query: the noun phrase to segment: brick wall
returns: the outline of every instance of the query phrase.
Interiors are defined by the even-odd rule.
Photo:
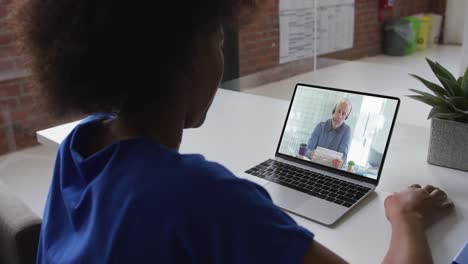
[[[40,98],[37,90],[32,84],[28,77],[20,77],[11,79],[0,81],[0,155],[8,152],[35,145],[36,144],[35,135],[35,130],[43,128],[52,123],[52,119],[41,106]]]
[[[60,119],[54,118],[47,110],[45,98],[41,96],[39,89],[30,78],[28,71],[22,71],[18,75],[0,79],[0,155],[21,149],[33,146],[38,144],[35,133],[37,131],[79,118],[77,116]]]
[[[11,31],[7,26],[7,17],[9,8],[9,4],[11,0],[0,0],[0,74],[6,72],[12,72],[19,69],[24,69],[22,61],[22,57],[20,53],[16,51],[13,44],[15,39],[14,35]]]
[[[30,79],[28,70],[24,66],[24,57],[14,49],[14,35],[6,28],[6,19],[9,0],[0,0],[0,155],[5,153],[37,144],[35,136],[36,131],[65,121],[53,119],[46,111],[43,98],[39,96],[39,92]],[[279,35],[278,0],[265,1],[260,13],[251,24],[241,29],[239,36],[240,60],[240,72],[242,76],[272,68],[276,68],[276,78],[286,75],[291,75],[311,70],[312,60],[307,59],[278,66],[279,56]],[[356,0],[356,15],[354,47],[349,50],[327,55],[327,57],[342,59],[352,59],[379,54],[381,50],[381,40],[380,25],[377,20],[377,0]],[[395,14],[404,15],[429,11],[444,13],[446,0],[397,0]]]
[[[8,5],[10,1],[0,0],[0,155],[20,149],[32,146],[37,144],[35,133],[38,130],[46,128],[60,123],[60,120],[53,119],[47,112],[44,100],[40,95],[38,90],[30,78],[30,72],[24,65],[25,58],[14,46],[15,37],[12,32],[7,26]]]
[[[279,31],[278,4],[279,0],[272,0],[270,1],[265,1],[266,5],[262,7],[261,11],[252,24],[242,28],[239,34],[240,64],[240,74],[243,76],[275,67],[279,67],[288,70],[277,70],[280,72],[284,72],[289,75],[300,73],[312,69],[312,64],[310,59],[288,63],[279,66]],[[358,59],[363,57],[376,55],[382,53],[382,41],[381,24],[378,20],[378,0],[355,0],[355,32],[353,48],[324,56],[330,58],[348,60]],[[430,12],[435,12],[441,14],[445,13],[446,0],[397,0],[396,5],[392,13],[388,12],[385,15],[386,18],[409,15],[417,13]]]
[[[240,75],[242,76],[276,66],[279,60],[279,28],[278,5],[278,0],[271,0],[267,1],[263,1],[264,4],[252,22],[242,28],[239,33],[239,51]]]

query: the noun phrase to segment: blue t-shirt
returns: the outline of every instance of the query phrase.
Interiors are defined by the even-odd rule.
[[[58,153],[51,185],[44,214],[38,250],[37,263],[300,263],[313,238],[313,234],[296,224],[294,220],[273,204],[265,189],[251,182],[238,178],[221,165],[207,161],[200,155],[183,155],[168,149],[153,140],[141,138],[117,142],[88,157],[83,156],[97,126],[110,115],[99,114],[91,116],[74,129],[61,145]]]

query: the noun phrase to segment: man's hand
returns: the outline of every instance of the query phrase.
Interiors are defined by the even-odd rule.
[[[315,148],[314,151],[313,149],[309,157],[311,161],[312,160],[313,160],[315,152]]]
[[[339,159],[334,159],[332,162],[333,167],[338,168],[338,169],[342,168],[343,162],[343,160]]]
[[[450,201],[445,192],[431,185],[426,185],[422,189],[420,185],[415,184],[402,191],[397,193],[394,193],[385,199],[385,212],[386,216],[391,223],[394,224],[401,221],[415,221],[421,223],[425,228],[449,213],[454,206],[452,201]]]

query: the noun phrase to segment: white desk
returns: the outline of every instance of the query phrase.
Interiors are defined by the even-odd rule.
[[[397,123],[384,167],[381,181],[374,196],[368,199],[349,214],[334,228],[329,228],[293,215],[296,221],[316,234],[316,239],[326,245],[352,263],[380,263],[387,249],[390,238],[390,227],[384,215],[383,202],[387,193],[399,190],[411,183],[433,184],[446,189],[456,203],[457,211],[429,230],[430,243],[436,263],[449,263],[468,238],[468,222],[466,218],[468,213],[468,173],[433,166],[426,163],[427,147],[429,132],[427,128]],[[205,123],[201,128],[185,131],[181,149],[181,153],[202,153],[206,158],[221,163],[234,172],[238,173],[274,155],[288,107],[288,102],[280,100],[223,90],[219,90],[209,112]],[[38,141],[43,144],[56,147],[77,123],[72,123],[37,132]]]

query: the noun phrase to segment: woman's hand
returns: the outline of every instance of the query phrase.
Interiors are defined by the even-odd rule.
[[[420,185],[415,184],[400,192],[394,193],[386,198],[384,203],[386,216],[389,221],[394,224],[400,221],[416,221],[422,224],[426,228],[430,225],[446,215],[453,209],[454,205],[447,195],[444,191],[431,185],[427,185],[422,188]]]

